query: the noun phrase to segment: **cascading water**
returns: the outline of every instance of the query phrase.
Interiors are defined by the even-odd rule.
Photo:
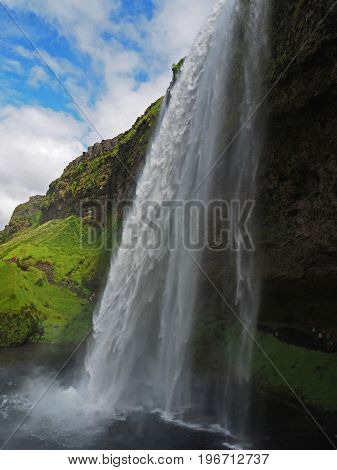
[[[195,42],[167,104],[148,152],[146,165],[139,181],[133,205],[124,224],[121,246],[112,261],[106,288],[99,310],[94,319],[94,343],[85,363],[90,376],[89,389],[92,399],[116,413],[123,413],[139,407],[163,412],[167,417],[187,416],[189,410],[197,408],[202,415],[212,381],[198,371],[194,351],[195,339],[200,321],[209,325],[216,311],[222,329],[232,313],[225,310],[223,301],[205,281],[203,272],[215,257],[221,261],[223,273],[221,286],[217,282],[217,289],[233,304],[240,319],[249,329],[255,326],[258,307],[258,278],[254,269],[254,254],[245,247],[239,233],[234,231],[236,249],[218,253],[186,249],[182,234],[188,229],[200,236],[200,222],[194,215],[173,225],[170,210],[158,219],[156,210],[149,211],[145,221],[144,208],[151,200],[153,207],[162,209],[175,201],[197,200],[206,203],[213,199],[244,201],[254,199],[256,175],[263,138],[261,119],[247,121],[251,109],[260,92],[262,64],[267,52],[266,30],[268,0],[219,0]],[[247,333],[242,329],[236,349],[228,349],[225,375],[217,394],[220,407],[215,406],[217,423],[232,428],[233,422],[245,419],[237,411],[248,398],[246,393],[250,367],[251,345]],[[160,227],[160,245],[151,248],[143,242],[154,238],[153,223]],[[240,127],[241,131],[226,150],[227,145]],[[206,359],[212,360],[211,352],[205,348]],[[172,238],[176,239],[176,248],[172,249]],[[132,241],[133,249],[125,248]]]

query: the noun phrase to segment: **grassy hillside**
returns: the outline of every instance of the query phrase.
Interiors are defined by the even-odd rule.
[[[34,228],[41,224],[42,216],[42,212],[46,202],[46,196],[33,196],[25,203],[21,204],[17,206],[13,213],[9,223],[2,232],[0,230],[0,243],[3,243],[7,241],[11,238],[17,233],[28,228]]]
[[[105,271],[105,238],[108,230],[101,231],[94,242],[90,242],[90,233],[93,229],[88,225],[82,225],[79,218],[73,216],[63,220],[55,220],[33,229],[28,229],[0,247],[0,346],[10,346],[22,344],[29,338],[33,338],[48,342],[60,342],[65,343],[78,341],[90,328],[93,303],[99,281]]]

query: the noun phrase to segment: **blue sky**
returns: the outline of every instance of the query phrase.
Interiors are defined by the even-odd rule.
[[[62,36],[57,26],[28,9],[8,8],[8,12],[18,22],[19,27],[14,24],[12,19],[2,10],[0,18],[1,29],[8,32],[2,39],[1,58],[2,66],[0,74],[1,83],[6,84],[7,92],[1,92],[1,104],[33,103],[35,105],[51,108],[58,111],[63,110],[72,113],[75,118],[82,118],[67,93],[63,90],[48,65],[62,79],[71,76],[79,87],[87,91],[87,99],[89,104],[94,104],[100,91],[104,85],[104,78],[95,67],[89,54],[79,50],[73,46],[71,37]],[[141,43],[132,39],[123,30],[114,32],[107,30],[102,30],[100,37],[107,44],[120,44],[124,50],[136,51],[142,56],[143,62],[130,69],[127,74],[135,80],[135,87],[140,82],[150,81],[150,76],[147,70],[150,64]],[[111,11],[110,20],[112,24],[122,24],[126,22],[133,24],[144,18],[149,21],[154,18],[155,6],[152,0],[123,0],[117,8]],[[62,60],[65,70],[55,67],[51,58]],[[35,47],[41,51],[46,60],[46,64],[36,51]],[[22,77],[29,77],[25,81]]]
[[[7,10],[0,7],[0,49],[1,53],[0,84],[0,228],[7,222],[14,207],[35,194],[44,193],[51,181],[59,176],[65,166],[88,146],[105,138],[110,138],[129,128],[148,105],[164,93],[171,78],[171,64],[187,54],[195,36],[210,10],[212,2],[200,0],[2,0]],[[83,115],[89,116],[92,127]]]

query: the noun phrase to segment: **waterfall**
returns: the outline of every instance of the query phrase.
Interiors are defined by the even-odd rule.
[[[268,0],[218,0],[186,59],[178,80],[172,90],[170,100],[164,106],[158,127],[149,148],[145,167],[139,180],[133,204],[125,220],[120,248],[113,257],[103,298],[94,319],[93,345],[86,359],[91,399],[115,413],[125,413],[133,409],[159,410],[169,418],[187,416],[194,408],[206,414],[209,391],[215,383],[211,375],[199,371],[194,349],[200,321],[209,330],[213,317],[220,323],[216,335],[223,336],[235,326],[236,320],[207,280],[208,266],[221,264],[217,289],[234,307],[240,320],[249,328],[254,328],[258,311],[259,284],[255,266],[254,250],[247,248],[237,230],[233,230],[235,247],[221,252],[205,249],[187,249],[183,235],[188,229],[195,237],[203,235],[198,216],[176,218],[172,224],[172,210],[163,210],[178,201],[199,201],[202,208],[211,200],[242,202],[255,199],[255,181],[263,140],[263,118],[247,119],[260,93],[262,65],[267,52],[267,19]],[[237,411],[247,397],[241,390],[247,390],[250,370],[251,341],[241,326],[236,345],[228,344],[227,359],[216,395],[212,396],[217,423],[229,427],[233,420],[240,419]],[[145,245],[145,240],[154,242],[160,232],[160,243],[151,247]],[[211,346],[205,348],[206,361],[212,359]],[[144,206],[150,208],[144,218]],[[231,141],[240,128],[240,133]]]

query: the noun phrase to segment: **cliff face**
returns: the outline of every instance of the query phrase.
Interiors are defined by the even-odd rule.
[[[337,321],[336,311],[337,295],[337,238],[336,234],[337,208],[337,115],[337,5],[332,11],[333,0],[274,0],[271,27],[271,60],[267,68],[266,92],[272,89],[267,105],[269,114],[266,145],[257,186],[260,224],[262,289],[258,341],[292,387],[305,403],[323,409],[336,411]],[[253,379],[260,389],[295,402],[293,394],[268,361],[256,350],[253,362]]]
[[[264,290],[262,310],[262,320],[293,324],[305,329],[326,327],[337,334],[337,319],[335,312],[337,297],[334,287],[337,280],[337,247],[336,224],[337,191],[336,176],[337,134],[337,117],[335,112],[337,103],[337,7],[326,16],[334,2],[329,0],[319,1],[274,1],[272,25],[272,62],[269,68],[269,78],[266,88],[272,87],[275,80],[279,80],[271,95],[267,143],[258,186],[262,231],[262,241]]]
[[[139,118],[131,129],[115,138],[90,147],[88,151],[68,165],[62,176],[51,184],[47,194],[47,201],[46,206],[42,213],[43,222],[58,218],[64,218],[70,215],[83,215],[82,210],[85,205],[95,204],[95,200],[103,205],[109,200],[115,202],[132,197],[140,170],[143,165],[148,143],[159,113],[162,101],[162,97],[148,108],[143,116]]]
[[[256,338],[271,362],[255,347],[252,366],[252,378],[258,389],[294,402],[293,394],[272,365],[273,363],[305,403],[327,410],[337,410],[337,318],[336,314],[337,294],[337,237],[336,232],[337,210],[337,118],[336,114],[337,96],[337,6],[327,15],[334,2],[329,0],[273,0],[270,30],[271,44],[270,59],[266,65],[264,92],[268,97],[261,108],[260,113],[268,113],[268,125],[264,149],[257,182],[258,260],[262,287],[258,329]],[[195,342],[195,362],[204,374],[212,368],[212,374],[220,373],[228,363],[228,348],[235,354],[239,332],[234,316],[219,306],[219,298],[214,305],[206,299],[196,326]],[[225,282],[225,272],[221,256],[211,255],[206,268],[208,275],[221,290]],[[200,288],[207,292],[209,285],[205,279]]]

